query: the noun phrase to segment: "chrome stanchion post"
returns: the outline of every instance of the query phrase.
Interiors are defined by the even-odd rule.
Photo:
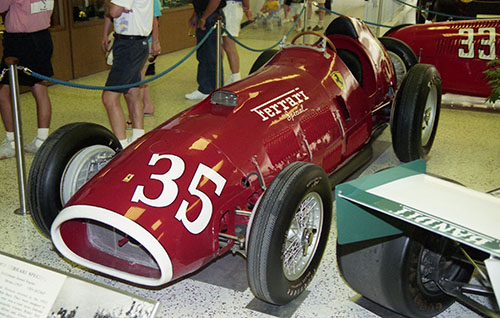
[[[20,208],[14,211],[15,214],[24,215],[28,214],[26,194],[26,173],[23,146],[21,115],[19,105],[19,90],[17,66],[19,60],[14,57],[9,57],[4,60],[9,67],[10,74],[9,76],[12,111],[14,130],[14,136],[16,157],[20,204]]]
[[[222,57],[221,53],[222,37],[222,17],[220,16],[216,18],[217,22],[216,23],[216,34],[217,38],[216,45],[216,53],[217,57],[216,62],[216,88],[220,88],[222,85]]]
[[[379,0],[378,14],[377,19],[377,26],[376,33],[377,37],[380,37],[380,26],[382,22],[383,8],[383,0]]]
[[[307,31],[308,23],[309,23],[308,18],[309,5],[311,4],[312,6],[311,0],[307,0],[305,1],[304,2],[304,21],[303,30],[306,31]],[[303,43],[306,44],[307,40],[307,36],[303,36]]]

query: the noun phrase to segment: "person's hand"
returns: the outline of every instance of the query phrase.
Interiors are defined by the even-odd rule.
[[[195,14],[193,14],[191,18],[190,18],[188,22],[189,26],[193,28],[197,26],[196,20],[197,18]]]
[[[108,50],[109,45],[110,41],[108,37],[109,36],[103,36],[102,40],[101,41],[101,47],[104,52],[107,52]]]
[[[252,22],[256,21],[255,20],[253,16],[253,14],[250,8],[246,7],[243,7],[243,10],[248,20],[248,21]]]
[[[202,30],[206,30],[205,23],[206,23],[205,19],[201,18],[198,21],[197,27]]]
[[[152,44],[151,51],[151,55],[155,57],[159,55],[161,51],[161,46],[159,41],[153,41]]]

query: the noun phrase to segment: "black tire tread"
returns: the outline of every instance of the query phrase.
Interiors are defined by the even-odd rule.
[[[249,72],[249,74],[253,74],[255,72],[268,62],[268,61],[279,51],[275,49],[271,49],[265,51],[260,54],[253,64]]]
[[[62,203],[58,200],[51,199],[47,198],[47,191],[51,191],[49,185],[55,182],[54,178],[61,178],[56,173],[58,163],[65,160],[67,156],[72,157],[73,154],[62,153],[61,148],[68,144],[76,143],[79,141],[73,139],[74,135],[88,134],[105,136],[105,139],[109,140],[109,146],[118,152],[121,148],[118,140],[106,127],[90,123],[79,122],[75,123],[71,123],[61,127],[52,133],[42,145],[35,156],[29,172],[27,192],[28,192],[28,203],[33,221],[38,229],[45,235],[50,237],[50,229],[51,223],[46,220],[54,219],[62,208]],[[87,146],[93,145],[90,137],[86,139]],[[104,144],[101,137],[95,144]]]
[[[435,137],[439,118],[441,98],[441,79],[435,67],[427,64],[417,64],[409,71],[403,80],[395,98],[391,127],[392,141],[394,150],[398,158],[403,162],[413,161],[426,156],[430,150]],[[434,122],[433,131],[429,141],[426,145],[421,146],[421,126],[423,114],[423,109],[428,93],[430,89],[429,85],[435,85],[437,89],[437,104],[436,117]]]

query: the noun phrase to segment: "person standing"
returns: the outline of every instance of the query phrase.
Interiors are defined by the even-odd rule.
[[[160,53],[161,49],[159,38],[159,26],[158,17],[162,15],[161,8],[160,0],[154,0],[154,9],[153,26],[151,34],[149,38],[149,55],[141,71],[141,80],[144,80],[148,68],[151,64],[155,62],[156,58]],[[142,100],[144,107],[144,116],[150,116],[154,115],[154,109],[150,95],[148,83],[141,85],[141,94]]]
[[[105,86],[120,86],[140,82],[141,78],[141,70],[149,53],[148,37],[152,30],[153,22],[153,0],[111,0],[106,3],[106,15],[113,19],[114,33],[114,41],[112,49],[113,55],[113,63],[106,82]],[[106,109],[112,130],[115,135],[120,141],[123,148],[144,134],[144,110],[141,102],[139,85],[129,88],[121,88],[110,90],[104,90],[102,94],[102,100]],[[133,125],[132,137],[127,140],[126,135],[126,122],[124,113],[121,107],[120,98],[122,93],[124,96]],[[103,35],[107,36],[111,22],[105,22]],[[103,40],[103,48],[107,49],[109,42]]]
[[[0,65],[1,70],[8,67],[5,62],[6,57],[15,57],[19,59],[19,65],[26,67],[42,75],[50,77],[54,75],[51,60],[53,45],[49,29],[51,16],[53,11],[54,1],[27,0],[0,0],[0,12],[7,12],[5,16],[5,31],[3,37],[3,56]],[[37,106],[37,117],[38,125],[37,136],[28,144],[23,149],[28,152],[35,154],[48,136],[51,117],[51,105],[46,82],[19,71],[18,76],[19,85],[29,86]],[[0,83],[0,111],[6,132],[6,138],[0,146],[0,159],[10,158],[15,156],[13,118],[9,82],[9,76],[5,76]]]
[[[198,62],[197,76],[198,88],[194,92],[184,95],[187,100],[196,100],[206,98],[216,87],[216,67],[217,55],[216,51],[217,43],[217,36],[216,32],[212,32],[203,45],[198,48],[196,55]],[[198,44],[216,23],[216,18],[219,16],[223,17],[222,9],[225,5],[225,0],[193,0],[194,11],[189,21],[189,27],[196,27],[196,38]]]
[[[225,25],[226,30],[234,37],[238,37],[241,27],[241,23],[244,13],[249,21],[254,21],[249,5],[249,0],[227,0],[226,5],[223,9],[226,22]],[[230,77],[225,83],[226,85],[241,79],[239,57],[235,42],[224,32],[222,45],[223,49],[226,53],[231,73]]]

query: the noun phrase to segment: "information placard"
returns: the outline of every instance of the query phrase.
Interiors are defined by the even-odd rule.
[[[145,298],[129,294],[119,290],[99,285],[70,276],[0,253],[0,318],[45,318],[58,317],[70,318],[83,317],[106,318],[126,318],[130,317],[145,318],[154,318],[159,307],[159,303]]]

